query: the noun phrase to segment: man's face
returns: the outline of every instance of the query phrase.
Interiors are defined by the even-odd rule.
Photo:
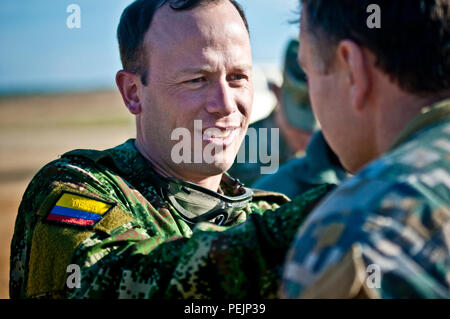
[[[329,145],[338,156],[342,164],[348,171],[353,172],[360,168],[362,158],[361,153],[365,148],[362,143],[365,129],[351,108],[351,103],[348,73],[339,63],[339,61],[333,61],[332,65],[326,68],[324,62],[317,49],[317,41],[308,29],[307,24],[307,14],[303,10],[300,26],[300,46],[298,54],[298,62],[307,75],[309,92],[311,103],[314,113],[320,124],[325,137]]]
[[[175,172],[187,179],[191,176],[201,177],[221,174],[231,166],[248,127],[253,100],[253,87],[251,75],[252,62],[249,36],[241,17],[232,4],[226,0],[216,5],[201,6],[189,11],[174,11],[166,5],[158,10],[146,35],[144,43],[148,58],[148,85],[139,88],[142,104],[142,111],[138,116],[138,136],[152,158],[167,172]],[[186,128],[192,134],[190,153],[198,152],[199,148],[195,148],[194,135],[200,136],[201,150],[216,148],[219,152],[208,152],[214,156],[211,164],[205,162],[188,164],[175,164],[170,156],[174,145],[179,144],[179,140],[171,141],[171,133],[178,128]],[[202,120],[202,129],[194,132],[194,120]],[[209,128],[216,128],[213,136],[204,131]],[[195,160],[192,154],[191,161]]]

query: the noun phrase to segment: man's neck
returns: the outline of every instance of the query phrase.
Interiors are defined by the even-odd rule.
[[[420,114],[421,110],[426,106],[430,106],[440,101],[450,97],[450,90],[441,94],[430,97],[419,97],[405,94],[395,99],[391,99],[392,102],[383,106],[381,114],[378,118],[377,143],[377,147],[378,155],[380,156],[389,150],[401,133],[416,116]]]
[[[211,190],[217,192],[219,189],[220,183],[222,179],[222,174],[210,176],[197,176],[185,174],[180,174],[163,163],[164,161],[159,160],[159,161],[152,157],[151,152],[147,152],[145,147],[143,147],[138,139],[136,139],[135,145],[138,150],[152,165],[156,172],[165,177],[174,177],[180,179],[184,181],[190,182]]]

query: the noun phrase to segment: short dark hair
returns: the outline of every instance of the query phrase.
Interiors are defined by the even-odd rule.
[[[117,31],[117,36],[119,44],[121,61],[124,70],[139,74],[144,85],[146,84],[147,66],[145,60],[146,54],[143,42],[145,35],[158,8],[159,0],[136,0],[127,7],[123,12],[121,16]],[[249,30],[247,20],[244,12],[241,6],[234,0],[227,0],[233,4],[242,18],[248,32]],[[224,0],[198,0],[190,9],[200,5],[205,5],[211,3],[223,1]]]
[[[307,28],[316,40],[316,47],[325,64],[329,66],[334,58],[337,45],[342,39],[349,39],[371,50],[377,58],[376,65],[398,83],[399,87],[413,94],[426,95],[441,92],[450,88],[450,0],[312,0],[301,0],[303,10],[307,16]],[[371,13],[366,10],[370,4],[378,4],[381,10],[381,28],[368,28],[367,20]]]

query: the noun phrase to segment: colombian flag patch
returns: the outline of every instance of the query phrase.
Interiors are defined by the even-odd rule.
[[[86,196],[86,195],[79,194],[63,191],[56,203],[46,217],[45,220],[49,222],[54,222],[59,224],[86,227],[92,227],[104,217],[115,205],[114,203],[110,203]]]

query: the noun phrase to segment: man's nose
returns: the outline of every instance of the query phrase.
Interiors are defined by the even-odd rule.
[[[207,111],[212,114],[223,117],[223,116],[227,116],[233,113],[237,110],[237,106],[232,89],[225,80],[217,83],[212,91],[206,107]]]

